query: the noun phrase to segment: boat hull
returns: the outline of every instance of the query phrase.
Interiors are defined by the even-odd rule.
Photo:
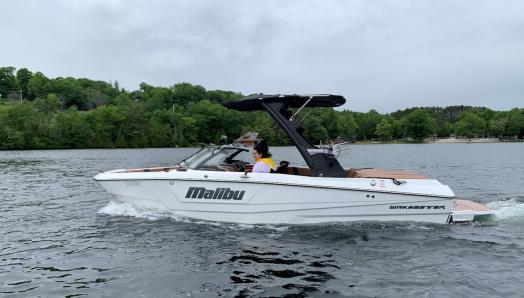
[[[273,174],[249,174],[242,178],[241,173],[194,173],[204,171],[195,171],[191,173],[181,173],[161,176],[145,173],[146,177],[134,174],[103,173],[94,178],[109,192],[113,194],[121,201],[130,203],[140,208],[152,208],[171,212],[177,215],[204,220],[253,224],[310,224],[330,222],[361,221],[412,221],[444,224],[449,222],[452,211],[453,194],[448,187],[432,180],[428,180],[431,186],[419,185],[421,181],[407,181],[404,186],[395,185],[389,180],[373,179],[321,178],[322,184],[316,183],[319,177],[293,177],[282,183],[283,175]],[[427,189],[432,187],[439,191],[438,195],[417,192],[418,188]]]

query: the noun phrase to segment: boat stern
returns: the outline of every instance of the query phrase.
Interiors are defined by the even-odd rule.
[[[483,218],[490,217],[494,215],[494,211],[488,207],[482,204],[475,202],[471,200],[459,199],[454,199],[453,202],[452,212],[450,221],[454,223],[467,222],[471,222],[475,220],[479,220]]]

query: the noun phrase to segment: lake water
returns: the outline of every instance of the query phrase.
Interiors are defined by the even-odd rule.
[[[97,172],[121,168],[171,165],[196,149],[9,151],[0,152],[0,297],[72,297],[86,295],[93,297],[239,297],[252,296],[265,297],[346,296],[369,297],[521,297],[524,290],[524,144],[520,143],[492,144],[376,145],[354,145],[349,153],[339,158],[345,167],[375,167],[409,169],[431,176],[452,187],[458,196],[469,197],[489,205],[496,210],[496,217],[486,222],[450,226],[409,223],[392,224],[368,223],[298,226],[251,226],[197,221],[152,211],[137,210],[131,206],[116,202],[92,178]],[[295,148],[270,148],[276,158],[303,164]]]

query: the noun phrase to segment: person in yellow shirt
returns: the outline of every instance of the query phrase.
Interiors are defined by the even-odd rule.
[[[267,143],[265,140],[261,140],[253,147],[253,156],[256,162],[253,167],[252,172],[257,173],[269,173],[276,170],[277,166],[271,157]]]

